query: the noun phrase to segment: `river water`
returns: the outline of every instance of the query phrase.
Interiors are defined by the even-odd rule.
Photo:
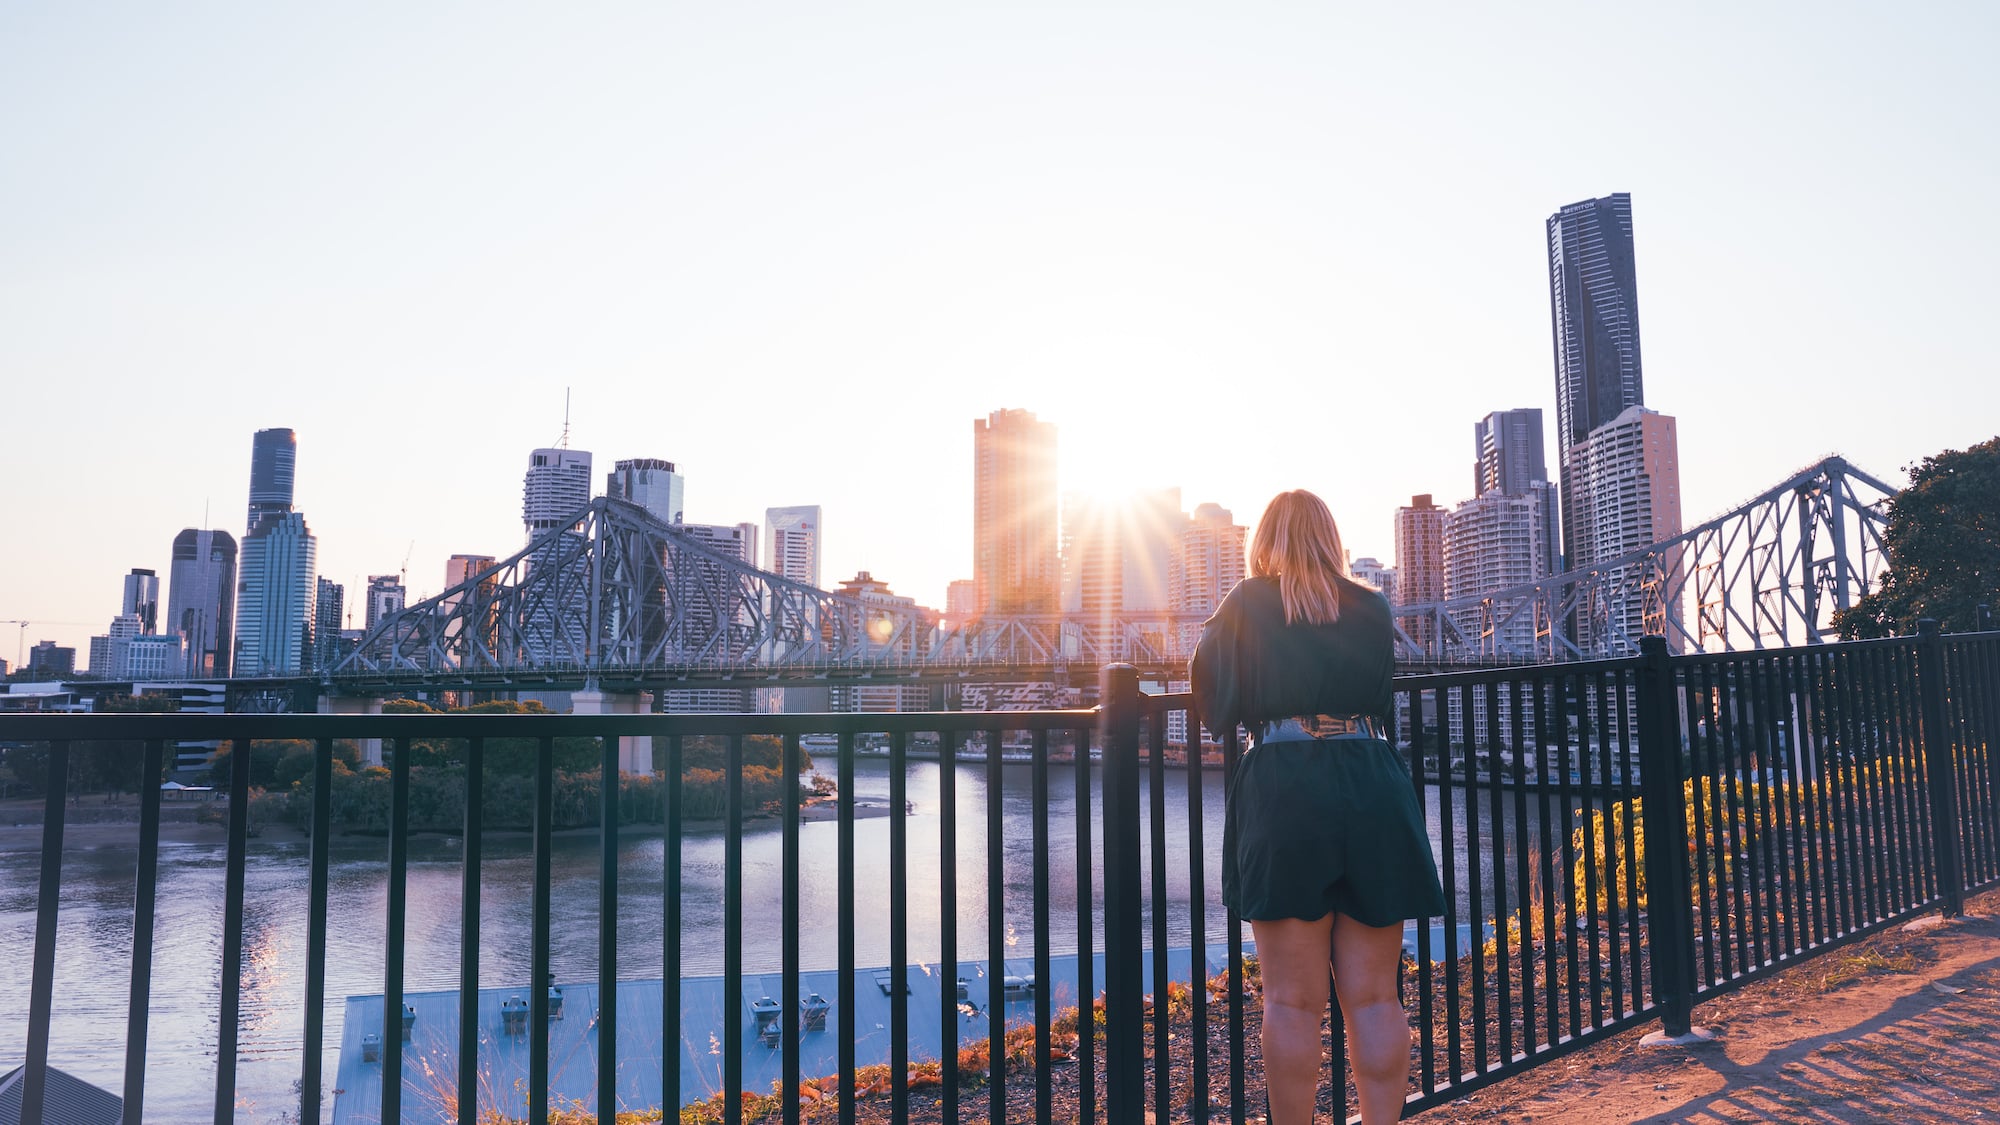
[[[147,1073],[147,1118],[162,1121],[209,1120],[212,1114],[226,856],[221,843],[162,844]],[[65,848],[50,1063],[114,1092],[122,1088],[136,847]],[[309,862],[303,843],[258,840],[247,868],[237,1121],[286,1122],[300,1068]],[[331,853],[326,1043],[338,1044],[344,997],[383,991],[387,847],[380,839],[336,838]],[[405,987],[413,992],[456,988],[459,970],[461,843],[453,837],[413,839],[408,874]],[[520,987],[529,979],[532,859],[528,838],[508,833],[485,840],[480,915],[482,987]],[[24,1054],[38,874],[35,852],[0,855],[0,1069]],[[559,836],[553,850],[553,968],[558,981],[593,981],[597,975],[598,849],[594,832]],[[625,841],[619,853],[619,975],[632,980],[662,976],[663,841],[655,835]],[[908,772],[910,957],[919,963],[938,958],[940,766],[913,761]],[[986,956],[986,781],[983,763],[956,769],[958,957],[969,960]],[[723,837],[706,831],[684,841],[681,972],[691,977],[721,973]],[[776,971],[781,963],[781,835],[775,822],[756,821],[744,841],[745,971]],[[1010,957],[1032,955],[1032,807],[1030,767],[1009,763],[1003,784],[1005,899]],[[806,969],[835,968],[836,823],[824,820],[801,825],[802,960]],[[855,821],[857,936],[862,967],[888,962],[889,818]],[[1052,950],[1074,950],[1076,929],[1074,769],[1051,767],[1050,829]],[[1169,770],[1165,793],[1170,944],[1188,944],[1187,775]],[[1220,900],[1221,774],[1210,770],[1204,776],[1203,828],[1207,938],[1218,944],[1226,932]],[[856,800],[885,803],[890,780],[886,761],[861,760],[854,771]],[[1463,834],[1463,796],[1454,793],[1453,822]],[[1435,838],[1440,811],[1433,788],[1429,812]],[[336,1050],[327,1050],[324,1073],[335,1074]],[[1482,816],[1480,856],[1492,825]],[[1503,830],[1514,831],[1511,794]],[[1091,880],[1101,906],[1101,868]]]

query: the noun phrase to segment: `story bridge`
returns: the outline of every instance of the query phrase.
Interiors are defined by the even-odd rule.
[[[330,695],[372,696],[412,689],[487,691],[593,688],[617,692],[820,683],[1045,683],[1092,686],[1102,664],[1126,661],[1153,679],[1183,675],[1204,614],[1153,613],[992,616],[953,621],[901,599],[822,590],[757,568],[712,548],[630,504],[600,497],[578,511],[574,521],[444,592],[385,617],[321,680]],[[1637,653],[1642,635],[1664,634],[1675,651],[1748,649],[1817,643],[1832,637],[1832,615],[1873,588],[1887,562],[1882,543],[1890,487],[1834,455],[1808,467],[1720,516],[1664,542],[1527,586],[1396,610],[1398,658],[1408,668],[1577,660]]]

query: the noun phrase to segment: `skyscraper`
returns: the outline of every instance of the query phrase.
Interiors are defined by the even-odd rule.
[[[655,458],[638,458],[617,461],[613,472],[607,475],[605,496],[637,505],[662,522],[671,525],[682,521],[684,514],[684,477],[677,472],[673,462]]]
[[[124,579],[120,613],[136,616],[139,620],[142,634],[156,634],[158,622],[159,582],[156,570],[135,567]]]
[[[296,452],[295,432],[287,427],[258,430],[253,437],[253,453],[246,533],[254,530],[264,515],[289,513],[293,507]]]
[[[364,629],[371,632],[382,619],[402,610],[406,603],[406,590],[399,575],[371,575],[368,579]]]
[[[770,545],[768,570],[783,577],[820,588],[821,574],[821,508],[816,505],[768,508],[766,516],[766,528]]]
[[[234,676],[295,675],[303,669],[308,658],[313,602],[317,592],[316,541],[301,513],[266,514],[242,544],[238,591],[238,614]]]
[[[1494,491],[1516,496],[1527,492],[1532,483],[1550,481],[1545,459],[1542,412],[1535,407],[1492,412],[1475,425],[1475,497]]]
[[[324,577],[318,577],[316,586],[312,648],[313,656],[312,669],[323,671],[331,668],[346,655],[342,641],[344,607],[344,586]]]
[[[187,673],[191,678],[224,677],[231,675],[234,637],[238,550],[236,542],[226,531],[186,528],[173,541],[169,580],[167,632],[180,634],[186,639]]]
[[[1431,493],[1413,496],[1411,504],[1397,510],[1394,525],[1397,580],[1396,605],[1420,605],[1442,601],[1445,595],[1445,538],[1449,511],[1435,504]],[[1411,637],[1419,644],[1429,648],[1441,641],[1432,622],[1426,619],[1411,625]]]
[[[1644,401],[1631,201],[1628,192],[1566,205],[1546,221],[1547,230],[1557,406],[1563,553],[1573,569],[1583,559],[1597,554],[1583,537],[1589,533],[1574,520],[1572,452],[1596,430]]]
[[[579,511],[590,502],[592,491],[592,453],[566,448],[542,448],[533,451],[524,481],[523,500],[524,523],[529,538],[557,529],[573,527]]]
[[[1173,609],[1181,613],[1212,614],[1231,590],[1246,577],[1248,528],[1234,524],[1231,511],[1212,503],[1205,503],[1196,507],[1192,517],[1182,529],[1178,563],[1175,569],[1175,591]]]
[[[1411,504],[1397,510],[1394,527],[1395,537],[1398,605],[1419,605],[1443,600],[1445,596],[1444,547],[1448,510],[1435,504],[1431,494],[1414,495]]]
[[[1570,560],[1572,570],[1594,565],[1679,535],[1683,531],[1679,491],[1676,424],[1673,418],[1635,405],[1595,431],[1572,451],[1572,491],[1566,505],[1579,524],[1575,538],[1587,553]],[[1665,634],[1676,646],[1680,639],[1666,624],[1681,617],[1682,606],[1663,603],[1599,607],[1593,620],[1586,621],[1583,639],[1603,655],[1624,655],[1637,651],[1637,638],[1648,633]],[[1669,571],[1679,568],[1677,556],[1664,563]],[[1679,582],[1668,580],[1663,588],[1673,588]]]
[[[974,566],[981,614],[1051,613],[1059,610],[1056,427],[1025,410],[1001,410],[974,422]]]

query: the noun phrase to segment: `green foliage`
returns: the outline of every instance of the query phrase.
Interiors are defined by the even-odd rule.
[[[1984,603],[2000,614],[2000,436],[1962,451],[1946,450],[1909,469],[1911,484],[1890,501],[1884,542],[1891,563],[1877,589],[1834,619],[1843,637],[1851,639],[1915,634],[1919,618],[1935,618],[1946,633],[1977,629],[1976,607]]]

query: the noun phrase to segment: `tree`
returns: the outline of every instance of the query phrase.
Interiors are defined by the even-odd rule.
[[[163,777],[143,778],[144,743],[139,741],[117,740],[83,743],[82,755],[73,754],[73,774],[82,790],[102,788],[114,793],[137,792],[148,784],[158,786]],[[138,696],[111,694],[97,699],[94,709],[99,713],[170,713],[179,711],[179,700],[164,694],[147,693]]]
[[[1979,629],[1978,607],[1983,604],[2000,611],[2000,436],[1964,450],[1946,450],[1909,469],[1911,483],[1889,502],[1885,542],[1890,564],[1877,589],[1834,618],[1842,637],[1852,639],[1915,634],[1919,618],[1935,618],[1946,633]]]

